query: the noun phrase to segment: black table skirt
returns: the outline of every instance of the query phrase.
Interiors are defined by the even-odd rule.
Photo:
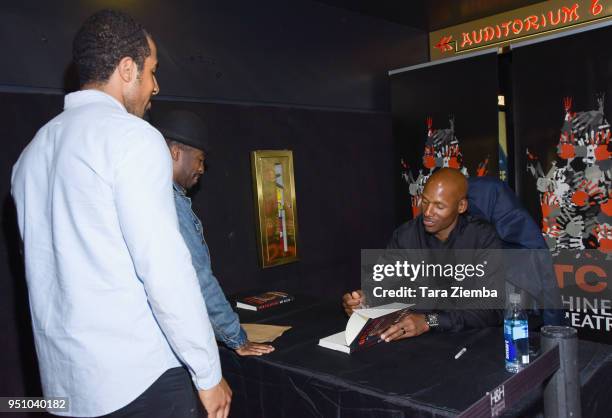
[[[234,393],[231,416],[255,418],[341,417],[356,418],[442,417],[455,416],[512,375],[504,370],[504,348],[502,328],[490,328],[457,333],[429,333],[418,337],[390,343],[382,343],[370,349],[350,355],[317,346],[319,338],[344,330],[347,320],[338,302],[318,302],[305,298],[298,298],[292,303],[261,312],[239,311],[241,322],[267,323],[294,327],[273,343],[277,350],[270,355],[259,357],[240,357],[224,347],[220,350],[223,373]],[[579,341],[579,360],[583,417],[612,417],[612,347],[587,341]],[[535,416],[542,411],[541,391],[535,391],[520,404],[507,412],[504,416]],[[453,356],[465,345],[468,351],[456,361]]]

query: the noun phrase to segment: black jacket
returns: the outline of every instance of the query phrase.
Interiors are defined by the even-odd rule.
[[[460,215],[456,226],[446,241],[442,242],[433,235],[426,232],[422,222],[422,215],[403,224],[395,230],[387,246],[388,249],[421,249],[444,250],[493,249],[503,249],[502,243],[492,225],[486,221],[466,215]],[[500,326],[503,321],[503,310],[497,309],[460,309],[455,310],[437,311],[439,319],[438,331],[458,331],[473,328],[482,328],[492,326]]]

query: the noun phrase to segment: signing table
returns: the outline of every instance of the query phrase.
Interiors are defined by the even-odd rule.
[[[457,333],[428,333],[415,338],[380,344],[367,350],[350,355],[317,346],[319,338],[344,330],[347,320],[338,301],[322,302],[299,296],[294,302],[261,312],[238,311],[242,322],[281,325],[289,325],[293,327],[273,343],[277,350],[270,355],[259,357],[239,357],[232,350],[220,348],[223,373],[234,392],[231,417],[268,418],[329,417],[368,418],[381,417],[442,417],[455,416],[512,375],[504,370],[504,348],[502,328],[490,328]],[[583,418],[612,416],[612,346],[585,341],[579,341],[579,361]],[[504,416],[536,416],[542,409],[541,393],[534,392],[518,406],[507,411]],[[457,360],[453,357],[464,346],[468,350]]]

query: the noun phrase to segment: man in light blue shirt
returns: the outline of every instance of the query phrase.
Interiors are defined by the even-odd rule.
[[[71,409],[53,414],[92,417],[111,413],[115,416],[197,417],[199,399],[211,417],[227,417],[232,393],[222,378],[217,347],[188,249],[180,234],[172,192],[172,162],[162,135],[141,118],[159,89],[155,76],[157,61],[156,44],[143,27],[126,14],[104,10],[87,19],[74,39],[73,54],[80,78],[81,90],[66,96],[64,111],[41,128],[20,156],[12,171],[12,189],[23,247],[33,329],[44,395],[48,397],[67,397]]]
[[[181,233],[191,254],[192,262],[197,274],[201,291],[206,300],[206,306],[213,329],[217,338],[240,355],[259,355],[266,354],[274,350],[273,346],[249,342],[245,331],[241,328],[237,314],[233,311],[212,271],[209,250],[205,240],[201,221],[193,212],[190,199],[186,191],[195,186],[205,170],[205,153],[209,148],[207,142],[208,132],[202,119],[192,112],[181,110],[175,110],[164,114],[154,120],[153,124],[164,136],[168,144],[173,164],[174,196]]]

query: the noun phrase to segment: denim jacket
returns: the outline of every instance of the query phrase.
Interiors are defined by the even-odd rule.
[[[212,271],[209,250],[204,238],[202,224],[192,210],[191,201],[182,187],[174,183],[174,196],[181,234],[191,254],[192,262],[197,275],[201,291],[206,303],[207,310],[216,338],[232,349],[238,348],[247,342],[247,335],[240,325],[238,315],[233,311]]]

